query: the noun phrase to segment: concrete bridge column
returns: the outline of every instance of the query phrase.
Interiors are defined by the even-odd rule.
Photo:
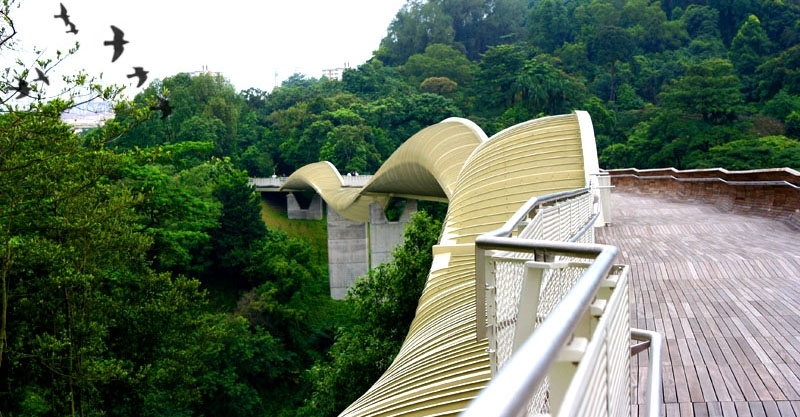
[[[392,252],[395,247],[403,242],[403,235],[406,225],[410,220],[411,215],[417,211],[417,200],[407,200],[403,211],[398,221],[389,222],[382,207],[379,203],[374,203],[370,204],[370,226],[369,231],[370,255],[370,268],[376,268],[380,263],[389,262],[392,258]]]
[[[344,299],[348,289],[358,277],[367,275],[369,264],[367,223],[352,221],[341,216],[327,205],[328,260],[329,268],[329,277],[331,297],[335,299]]]
[[[318,194],[314,194],[312,198],[309,206],[307,209],[303,209],[300,205],[296,197],[293,193],[287,193],[287,215],[289,219],[296,219],[319,220],[323,219],[322,212],[322,199]]]

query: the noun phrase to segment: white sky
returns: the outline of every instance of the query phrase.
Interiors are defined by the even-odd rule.
[[[103,84],[127,85],[126,94],[130,99],[136,92],[136,78],[126,78],[139,65],[149,72],[145,87],[156,78],[163,79],[181,72],[199,71],[205,66],[211,71],[221,72],[233,84],[237,91],[253,87],[268,91],[274,87],[277,73],[278,84],[295,72],[320,79],[323,69],[342,67],[346,63],[355,68],[370,58],[387,32],[388,26],[406,0],[196,0],[20,0],[20,7],[11,10],[22,52],[29,51],[35,46],[46,51],[45,56],[54,56],[56,50],[65,51],[77,41],[82,45],[76,54],[48,73],[51,83],[63,75],[82,68],[92,75],[102,75]],[[109,25],[120,27],[129,42],[118,60],[112,64],[113,47],[103,45],[103,41],[114,38]],[[54,18],[60,11],[60,3],[64,4],[79,33],[71,34],[61,19]],[[32,70],[28,82],[37,76]]]

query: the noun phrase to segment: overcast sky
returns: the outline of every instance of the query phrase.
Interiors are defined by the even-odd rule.
[[[296,72],[319,79],[324,69],[345,66],[356,67],[369,59],[387,32],[387,27],[406,0],[218,0],[214,1],[164,0],[21,0],[20,8],[11,11],[22,51],[30,51],[34,45],[53,56],[56,50],[66,51],[77,40],[81,46],[78,53],[47,74],[50,79],[58,79],[61,75],[81,68],[93,75],[103,74],[103,82],[132,86],[127,90],[130,97],[137,92],[135,79],[126,78],[139,65],[149,72],[147,83],[183,72],[199,71],[204,67],[223,74],[238,91],[253,87],[268,91],[275,85],[276,75],[278,83]],[[111,24],[122,30],[127,41],[121,56],[112,64],[113,48],[102,43],[113,38]],[[53,17],[60,13],[60,2],[64,5],[79,34],[66,33],[69,28],[63,20]]]

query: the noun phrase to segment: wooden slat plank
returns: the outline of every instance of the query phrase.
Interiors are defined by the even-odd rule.
[[[743,417],[750,416],[754,415],[752,413],[748,402],[737,402],[735,403],[736,411],[736,415]]]
[[[676,384],[673,374],[673,366],[662,366],[662,386],[663,400],[664,404],[675,403],[678,401],[677,395]]]
[[[724,378],[718,366],[714,363],[709,363],[706,367],[709,379],[707,382],[709,387],[714,390],[717,400],[721,402],[730,402],[732,399],[727,386],[726,386]]]
[[[742,366],[743,365],[735,364],[730,366],[731,371],[732,371],[736,381],[736,385],[740,388],[742,393],[747,401],[755,401],[760,399],[755,387],[753,387],[753,381],[750,380],[747,373]]]
[[[800,416],[800,401],[791,401],[790,403],[795,414],[795,415]]]
[[[768,401],[773,399],[777,396],[784,397],[767,372],[763,369],[763,365],[751,362],[743,364],[742,366],[752,385],[758,396],[758,399],[762,401]]]
[[[720,402],[708,402],[710,403],[706,403],[708,410],[708,416],[711,417],[724,417],[722,406]]]
[[[702,391],[703,401],[708,402],[715,402],[719,401],[719,399],[714,388],[708,369],[705,365],[697,365],[695,367],[700,385]],[[721,390],[725,390],[723,386]]]
[[[679,404],[674,402],[669,402],[664,404],[664,410],[663,408],[664,413],[663,413],[665,417],[681,417]]]
[[[780,417],[798,417],[794,410],[792,406],[790,401],[778,401],[777,404],[779,411]]]
[[[764,408],[764,403],[762,402],[749,402],[748,405],[750,409],[751,415],[754,417],[767,417],[766,412]]]
[[[767,417],[780,417],[780,412],[777,403],[773,401],[768,401],[762,403],[765,413]]]
[[[672,368],[673,376],[675,383],[677,399],[677,402],[682,403],[687,403],[691,402],[690,391],[689,385],[687,381],[683,366],[678,366],[674,365]]]
[[[725,417],[733,417],[738,415],[737,412],[736,407],[734,402],[723,402],[722,404],[721,402],[722,415]]]
[[[727,364],[720,364],[719,367],[720,372],[725,382],[725,386],[730,396],[732,401],[745,401],[746,399],[744,392],[742,388],[737,382],[731,366]],[[749,388],[749,381],[747,385]]]
[[[694,417],[694,410],[693,403],[689,402],[681,402],[683,403],[679,403],[679,408],[680,416],[683,417]]]
[[[693,412],[695,417],[709,417],[708,405],[704,402],[696,402],[692,404],[693,406]]]
[[[697,402],[704,401],[704,397],[703,393],[695,366],[684,366],[683,368],[685,375],[689,393],[690,399],[693,402]]]

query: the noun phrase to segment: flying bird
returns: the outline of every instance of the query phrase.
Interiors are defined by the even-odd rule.
[[[138,77],[139,79],[137,86],[137,88],[142,86],[145,81],[146,81],[148,72],[143,69],[143,67],[133,67],[135,71],[131,74],[128,74],[127,77],[128,78]]]
[[[150,109],[153,110],[160,110],[162,113],[161,119],[164,119],[171,114],[172,108],[167,98],[157,94],[158,104],[155,106],[151,106]]]
[[[65,25],[69,25],[71,23],[69,19],[69,14],[68,16],[67,11],[63,3],[60,3],[60,14],[58,15],[54,15],[54,18],[60,18],[64,20]]]
[[[78,30],[76,28],[75,24],[74,24],[71,22],[69,22],[70,30],[66,31],[66,33],[72,33],[77,34],[78,32]]]
[[[10,89],[15,90],[20,94],[16,97],[18,99],[27,96],[29,96],[30,91],[31,91],[29,86],[27,82],[23,79],[19,79],[19,82],[17,87],[10,87]]]
[[[40,68],[35,68],[36,71],[38,75],[38,77],[32,81],[42,81],[47,85],[49,85],[49,79]]]
[[[120,29],[115,26],[111,25],[111,28],[114,34],[114,39],[111,41],[104,41],[104,45],[108,46],[110,45],[114,47],[114,52],[112,62],[116,61],[123,52],[125,44],[130,42],[123,39],[124,33]]]

